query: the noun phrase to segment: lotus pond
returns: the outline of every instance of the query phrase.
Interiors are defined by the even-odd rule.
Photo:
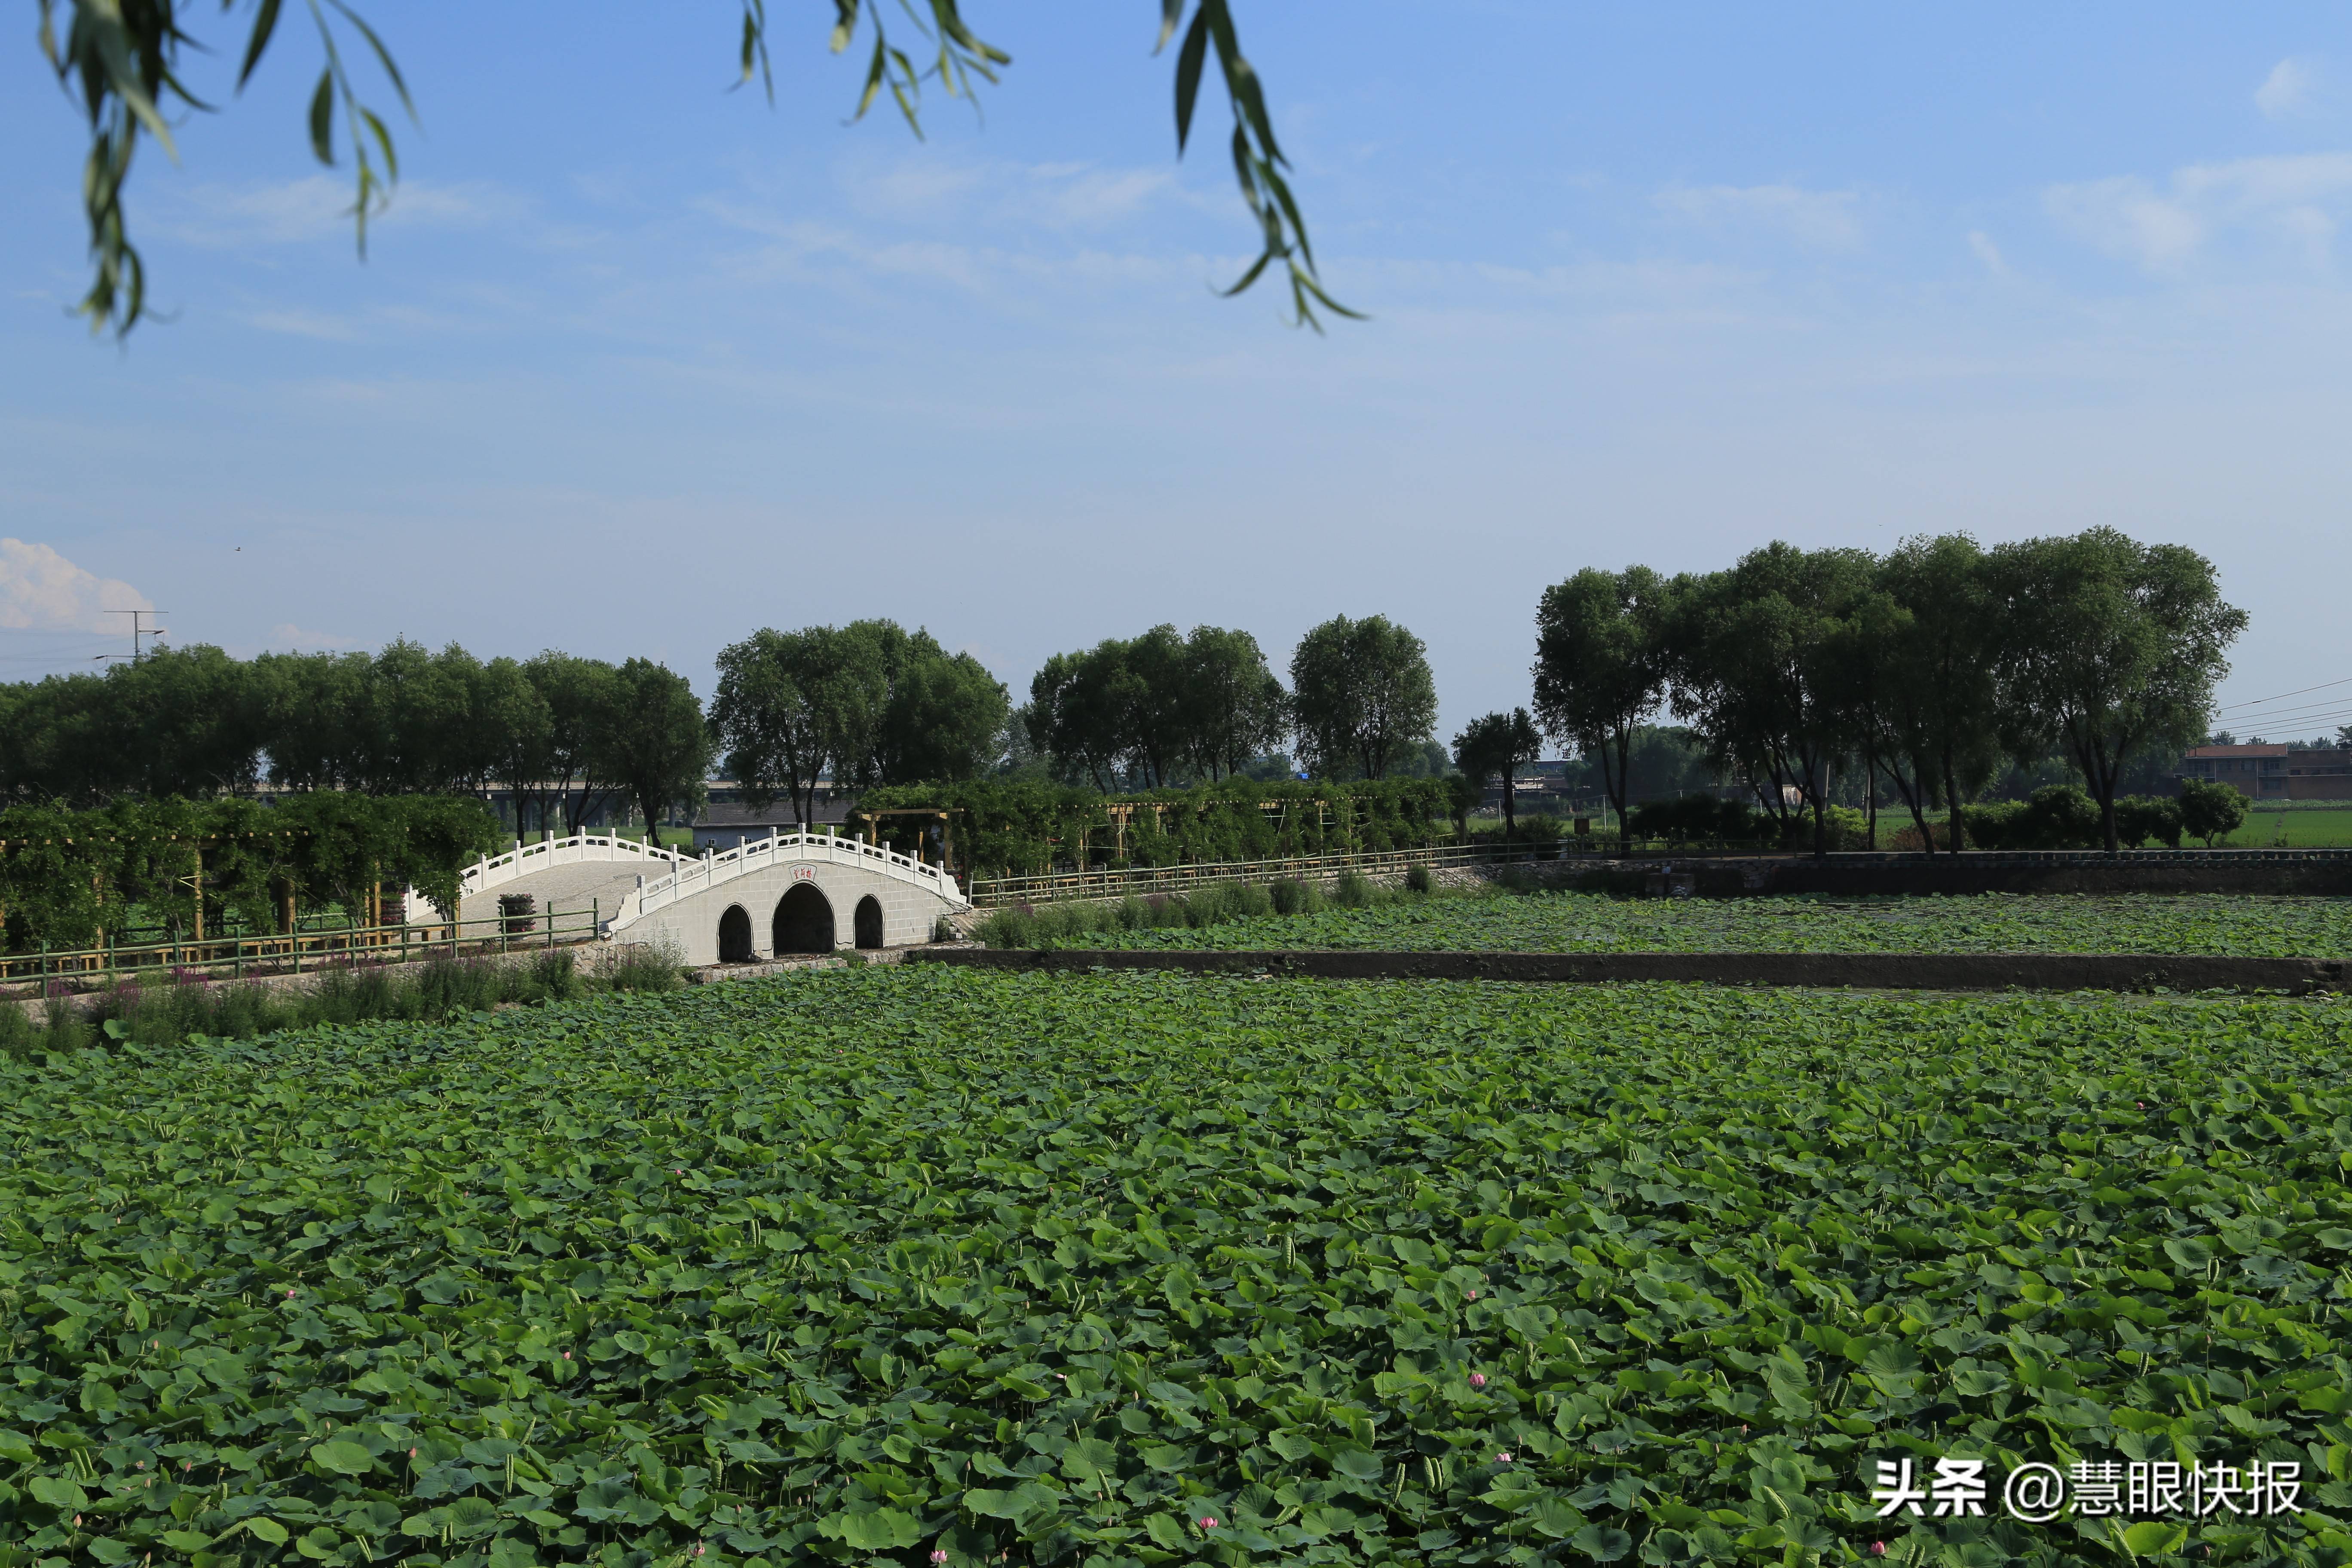
[[[487,1015],[0,1062],[0,1297],[12,1352],[0,1391],[0,1558],[7,1563],[605,1564],[1726,1562],[2342,1563],[2349,1552],[2352,1005],[2278,1000],[1998,998],[1001,973],[917,967],[838,971]],[[2167,1523],[1874,1518],[1871,1464],[1940,1453],[2067,1463],[2079,1455],[2300,1463],[2301,1514]]]
[[[1389,897],[1361,908],[1331,907],[1291,915],[1221,909],[1214,923],[1156,923],[1108,905],[1045,909],[1028,924],[1000,921],[987,934],[992,945],[1241,950],[1294,948],[1422,951],[1664,952],[2162,952],[2252,956],[2352,957],[2352,899],[2205,895],[2070,895],[1838,898],[1790,896],[1734,900],[1622,900],[1594,893],[1493,891],[1427,898]]]

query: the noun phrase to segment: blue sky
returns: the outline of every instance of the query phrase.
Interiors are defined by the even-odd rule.
[[[401,128],[404,182],[355,260],[342,172],[313,164],[301,129],[317,46],[290,24],[244,99],[184,127],[179,167],[148,149],[131,190],[160,320],[118,348],[63,315],[86,284],[78,206],[80,126],[26,39],[0,63],[0,676],[89,667],[94,608],[144,599],[180,639],[253,650],[457,639],[478,653],[653,654],[708,689],[714,651],[753,628],[888,615],[981,656],[1017,694],[1046,655],[1164,621],[1247,626],[1280,668],[1300,631],[1332,614],[1388,613],[1428,641],[1450,731],[1480,710],[1524,700],[1540,587],[1588,564],[1706,569],[1769,539],[1885,546],[1907,533],[1964,527],[1988,541],[2106,523],[2205,550],[2252,621],[2224,696],[2239,702],[2352,675],[2345,646],[2352,307],[2340,228],[2352,213],[2352,14],[2339,5],[1902,7],[1240,3],[1244,44],[1266,79],[1329,287],[1373,319],[1316,335],[1286,328],[1274,290],[1219,300],[1250,239],[1220,152],[1226,111],[1204,98],[1202,143],[1175,161],[1167,58],[1150,56],[1157,7],[969,1],[967,14],[1015,59],[976,118],[933,92],[922,144],[882,111],[846,126],[860,68],[823,50],[829,5],[775,5],[776,106],[729,86],[736,12],[580,2],[551,32],[543,7],[373,7],[414,87],[423,125]],[[232,27],[204,9],[193,82],[227,101]],[[2324,691],[2273,739],[2352,718]]]

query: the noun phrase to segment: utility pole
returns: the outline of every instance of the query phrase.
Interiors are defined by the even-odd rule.
[[[129,657],[134,664],[141,661],[144,646],[142,639],[151,637],[160,639],[163,635],[163,629],[159,626],[144,626],[141,618],[149,614],[160,616],[166,613],[159,610],[131,610],[110,609],[102,613],[126,615],[133,618],[133,649]],[[119,654],[96,655],[93,661],[113,660],[126,657]]]

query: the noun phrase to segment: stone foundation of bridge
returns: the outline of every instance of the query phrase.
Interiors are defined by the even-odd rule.
[[[796,954],[830,952],[844,948],[896,948],[931,941],[938,921],[952,908],[938,895],[902,879],[850,864],[788,862],[725,882],[650,912],[613,933],[616,943],[670,942],[686,965],[763,962]]]

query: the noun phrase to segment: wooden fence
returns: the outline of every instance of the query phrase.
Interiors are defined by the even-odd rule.
[[[976,879],[971,884],[970,901],[977,907],[1176,893],[1213,884],[1329,878],[1351,870],[1368,874],[1400,874],[1414,865],[1441,868],[1559,858],[1559,845],[1521,843],[1510,845],[1438,845],[1426,847],[1245,861],[1190,863],[1158,868],[1123,867]]]
[[[121,982],[186,974],[215,978],[289,973],[337,963],[404,962],[436,955],[498,952],[593,940],[600,929],[599,903],[592,899],[585,909],[397,925],[320,927],[286,933],[114,943],[89,949],[0,953],[0,986],[33,983],[33,994],[45,994],[60,984],[79,991]]]

